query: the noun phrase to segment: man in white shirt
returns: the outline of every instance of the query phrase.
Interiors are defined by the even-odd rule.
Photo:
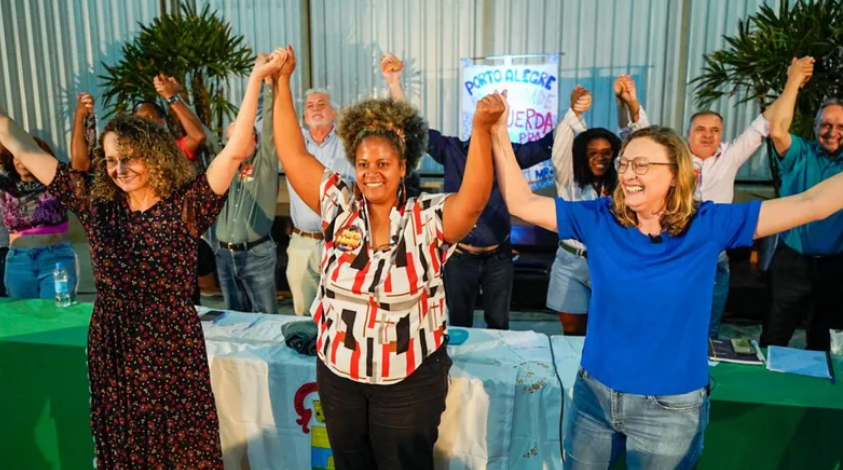
[[[295,192],[287,179],[287,185],[290,197],[290,213],[294,228],[287,251],[288,259],[286,275],[293,298],[295,315],[307,314],[316,296],[320,277],[321,251],[323,240],[320,216],[310,209]],[[348,181],[354,181],[355,169],[346,157],[343,145],[336,133],[335,122],[338,114],[327,90],[319,89],[310,89],[305,94],[304,122],[307,127],[302,129],[308,153],[313,155],[327,168],[341,175]]]
[[[770,131],[769,117],[782,100],[780,96],[758,116],[742,134],[732,141],[724,143],[722,139],[723,119],[719,113],[709,110],[697,112],[691,117],[688,130],[688,141],[694,162],[697,184],[696,198],[702,201],[712,201],[716,203],[733,203],[735,178],[739,169],[755,152],[769,135]],[[729,292],[729,258],[724,250],[718,260],[709,332],[709,337],[717,338],[719,329]],[[641,120],[645,123],[636,127],[645,127],[650,124],[642,106],[639,111]]]

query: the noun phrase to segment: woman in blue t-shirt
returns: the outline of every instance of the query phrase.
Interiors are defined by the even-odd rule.
[[[691,468],[700,457],[709,408],[708,391],[707,336],[717,259],[721,250],[750,245],[753,240],[824,218],[843,208],[843,174],[835,176],[797,196],[738,204],[696,203],[693,198],[695,182],[691,155],[686,143],[674,130],[652,126],[631,134],[616,162],[619,181],[612,199],[604,197],[593,201],[570,202],[532,194],[519,169],[504,132],[492,137],[498,183],[512,215],[557,233],[560,239],[574,239],[587,244],[592,287],[588,324],[581,366],[574,389],[569,426],[563,444],[565,469],[606,469],[625,446],[628,468]]]

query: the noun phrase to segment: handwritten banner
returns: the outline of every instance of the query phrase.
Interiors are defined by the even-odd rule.
[[[488,94],[497,91],[507,91],[510,108],[507,124],[510,140],[515,143],[525,143],[538,140],[553,130],[558,119],[558,100],[559,92],[558,55],[549,55],[546,63],[526,65],[511,65],[511,58],[502,57],[503,65],[486,65],[474,64],[469,60],[463,60],[461,87],[461,140],[468,140],[471,134],[474,111],[477,102]],[[550,160],[523,170],[533,190],[553,185],[553,169]]]

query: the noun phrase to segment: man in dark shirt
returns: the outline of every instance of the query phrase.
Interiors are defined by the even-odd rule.
[[[445,266],[444,277],[449,319],[452,326],[471,327],[473,323],[473,312],[478,289],[482,290],[486,327],[494,329],[509,329],[509,311],[513,279],[513,262],[510,241],[511,223],[510,216],[496,181],[495,181],[487,204],[474,228],[458,245],[456,251]],[[428,135],[428,152],[435,161],[444,166],[444,192],[458,192],[464,175],[469,144],[456,137],[443,136],[440,132],[430,129]],[[513,144],[520,167],[526,168],[551,158],[554,134],[550,132],[540,140],[521,145]],[[400,59],[390,53],[382,57],[381,70],[389,88],[392,99],[399,101],[407,101],[400,82],[403,65]]]

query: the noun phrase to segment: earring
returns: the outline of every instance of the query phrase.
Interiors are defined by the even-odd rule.
[[[399,200],[402,205],[406,204],[408,198],[407,195],[406,187],[405,182],[405,178],[402,178],[400,190],[399,195]]]

